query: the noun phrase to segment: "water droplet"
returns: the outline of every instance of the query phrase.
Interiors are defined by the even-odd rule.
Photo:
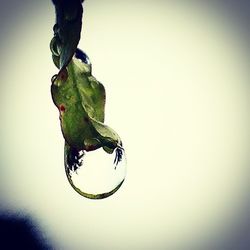
[[[86,64],[91,65],[90,59],[89,58],[86,53],[78,48],[77,47],[75,54],[75,56],[76,58],[81,60],[82,62]]]
[[[125,178],[126,174],[126,160],[125,153],[124,149],[120,148],[116,148],[112,154],[105,152],[102,148],[92,151],[88,152],[84,151],[78,151],[68,147],[69,146],[65,145],[65,167],[66,173],[68,180],[71,185],[75,190],[77,192],[83,196],[92,199],[102,199],[108,197],[113,194],[119,189],[123,182]]]

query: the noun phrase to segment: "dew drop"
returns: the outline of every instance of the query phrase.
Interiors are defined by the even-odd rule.
[[[78,48],[77,48],[75,53],[75,57],[78,59],[79,59],[84,63],[88,65],[92,65],[91,64],[90,60],[86,53]]]
[[[115,149],[112,154],[105,152],[102,148],[92,151],[87,152],[82,150],[80,151],[75,150],[66,145],[65,146],[65,168],[67,177],[69,182],[76,192],[87,198],[94,199],[101,199],[106,198],[115,193],[119,189],[123,182],[125,178],[126,174],[126,160],[125,153],[124,149],[118,148]]]

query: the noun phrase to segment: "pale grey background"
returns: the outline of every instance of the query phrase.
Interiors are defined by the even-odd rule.
[[[243,250],[248,248],[250,235],[249,224],[249,169],[247,156],[249,151],[248,140],[249,131],[245,131],[250,117],[246,117],[248,106],[249,86],[245,86],[249,81],[249,49],[249,21],[250,4],[246,1],[194,1],[190,2],[184,1],[129,1],[125,4],[121,1],[86,0],[86,11],[84,15],[83,34],[80,47],[87,51],[93,63],[94,75],[104,83],[108,94],[107,105],[107,119],[119,131],[125,143],[128,159],[128,179],[119,192],[108,200],[97,202],[89,201],[77,196],[70,188],[65,178],[63,170],[63,142],[60,132],[57,112],[51,100],[49,90],[50,78],[56,71],[51,61],[48,45],[52,35],[52,27],[54,23],[54,10],[50,1],[1,1],[0,16],[1,45],[0,50],[1,57],[0,82],[1,98],[0,102],[2,143],[0,150],[1,163],[0,206],[3,214],[25,213],[32,216],[44,233],[44,237],[57,249],[162,249],[210,249],[221,250],[236,249]],[[215,97],[211,112],[217,109],[216,102],[221,96],[225,105],[226,121],[237,118],[243,120],[235,123],[235,134],[228,136],[233,130],[231,123],[226,131],[225,143],[233,153],[232,139],[241,146],[235,156],[242,165],[238,169],[234,166],[219,168],[217,173],[215,168],[210,168],[214,159],[210,159],[206,168],[192,167],[193,160],[188,159],[187,168],[182,168],[192,151],[200,148],[188,140],[200,142],[199,137],[192,138],[195,129],[189,127],[189,117],[179,118],[170,112],[180,113],[184,107],[188,115],[192,116],[188,109],[191,103],[184,93],[194,97],[202,91],[201,106],[210,110],[210,98]],[[208,93],[208,107],[203,102],[206,96],[199,87],[189,90],[190,82],[199,82],[195,77],[202,77],[202,73],[211,72],[205,67],[211,67],[212,63],[194,54],[194,58],[189,58],[188,49],[192,42],[197,43],[194,47],[204,53],[207,47],[218,52],[218,60],[222,60],[231,49],[235,49],[227,59],[237,58],[239,62],[230,62],[222,71],[221,82],[226,81],[227,67],[231,70],[234,64],[239,67],[236,73],[228,72],[231,77],[243,74],[239,80],[239,87],[235,87],[237,81],[232,80],[228,86],[224,83],[218,88],[211,81],[211,94],[204,76],[204,87]],[[178,123],[178,139],[171,138],[175,123],[171,123],[175,118]],[[203,124],[203,110],[195,109],[194,117]],[[210,217],[212,222],[221,218],[219,225],[206,225],[204,217]],[[204,32],[200,29],[202,22],[193,28],[196,19],[202,20],[204,14]],[[175,26],[168,17],[173,15],[176,26],[176,33],[172,29],[168,38],[168,30]],[[171,3],[177,2],[177,17],[173,14],[175,7],[168,9]],[[182,74],[187,76],[188,88],[184,89]],[[213,69],[207,80],[218,79]],[[212,134],[209,149],[217,144]],[[203,161],[207,155],[201,151],[198,160]],[[205,37],[191,39],[191,34],[200,34]],[[184,39],[175,46],[175,36]],[[203,65],[192,72],[192,65],[198,66],[200,61]],[[178,73],[178,63],[186,64],[187,70],[181,65]],[[181,105],[175,99],[181,100],[188,102]],[[195,98],[194,104],[196,108],[200,104]],[[168,81],[172,79],[177,79],[172,85]],[[223,151],[230,161],[232,157]],[[161,81],[166,78],[166,87]],[[173,162],[174,170],[168,167]],[[216,212],[205,211],[206,207]],[[171,66],[169,57],[174,58]],[[213,95],[213,89],[220,93]],[[202,178],[197,182],[194,176]],[[218,103],[218,111],[223,107]],[[202,127],[197,126],[197,134]],[[206,206],[202,203],[208,198]],[[225,97],[220,95],[225,90]],[[219,111],[218,116],[222,115],[223,111]],[[186,122],[188,127],[181,127]],[[168,43],[174,47],[164,46]],[[178,152],[182,153],[178,156],[174,156]],[[228,184],[219,185],[223,181]],[[205,132],[211,131],[204,127]],[[170,107],[176,105],[176,110]],[[182,135],[185,139],[182,145]],[[230,40],[226,43],[227,35]],[[175,143],[170,145],[168,141]]]

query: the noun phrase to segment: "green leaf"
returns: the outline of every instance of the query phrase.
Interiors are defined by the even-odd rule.
[[[51,87],[52,97],[55,104],[59,108],[60,114],[61,128],[66,142],[72,147],[81,150],[91,151],[101,147],[105,147],[106,151],[112,153],[115,148],[123,146],[122,145],[121,139],[115,131],[103,123],[104,121],[105,95],[105,91],[104,86],[91,75],[91,69],[90,65],[84,63],[80,60],[74,57],[73,58],[65,70],[61,71],[57,77],[53,82]]]

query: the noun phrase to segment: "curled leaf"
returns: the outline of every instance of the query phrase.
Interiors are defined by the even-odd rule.
[[[115,148],[122,147],[121,139],[115,131],[108,126],[104,124],[105,91],[104,86],[91,75],[90,66],[84,63],[75,57],[74,56],[68,65],[65,70],[60,72],[56,79],[52,83],[51,90],[52,94],[52,98],[60,113],[61,128],[65,139],[69,146],[76,148],[78,150],[83,150],[90,151],[101,147],[105,147],[106,151],[110,150],[111,154]]]
[[[53,0],[56,10],[56,23],[54,26],[54,30],[53,47],[57,53],[55,53],[59,56],[59,61],[56,66],[61,70],[67,66],[75,52],[77,48],[80,38],[82,23],[82,16],[83,10],[82,5],[82,1],[78,0]]]
[[[59,70],[58,74],[52,77],[51,93],[53,101],[59,111],[61,128],[65,141],[65,169],[68,180],[73,188],[80,194],[91,199],[100,199],[108,197],[117,191],[123,183],[124,179],[111,191],[98,194],[91,194],[84,192],[75,186],[71,178],[71,172],[77,170],[82,164],[82,158],[86,152],[95,150],[101,148],[107,153],[111,154],[115,151],[115,157],[114,162],[115,166],[121,161],[124,154],[120,137],[115,131],[108,126],[104,124],[105,108],[105,100],[106,98],[104,86],[92,75],[92,67],[88,57],[84,52],[77,48],[80,38],[82,23],[82,17],[83,9],[81,0],[53,0],[56,10],[56,23],[54,26],[54,36],[51,41],[50,46],[53,61],[55,65]]]

